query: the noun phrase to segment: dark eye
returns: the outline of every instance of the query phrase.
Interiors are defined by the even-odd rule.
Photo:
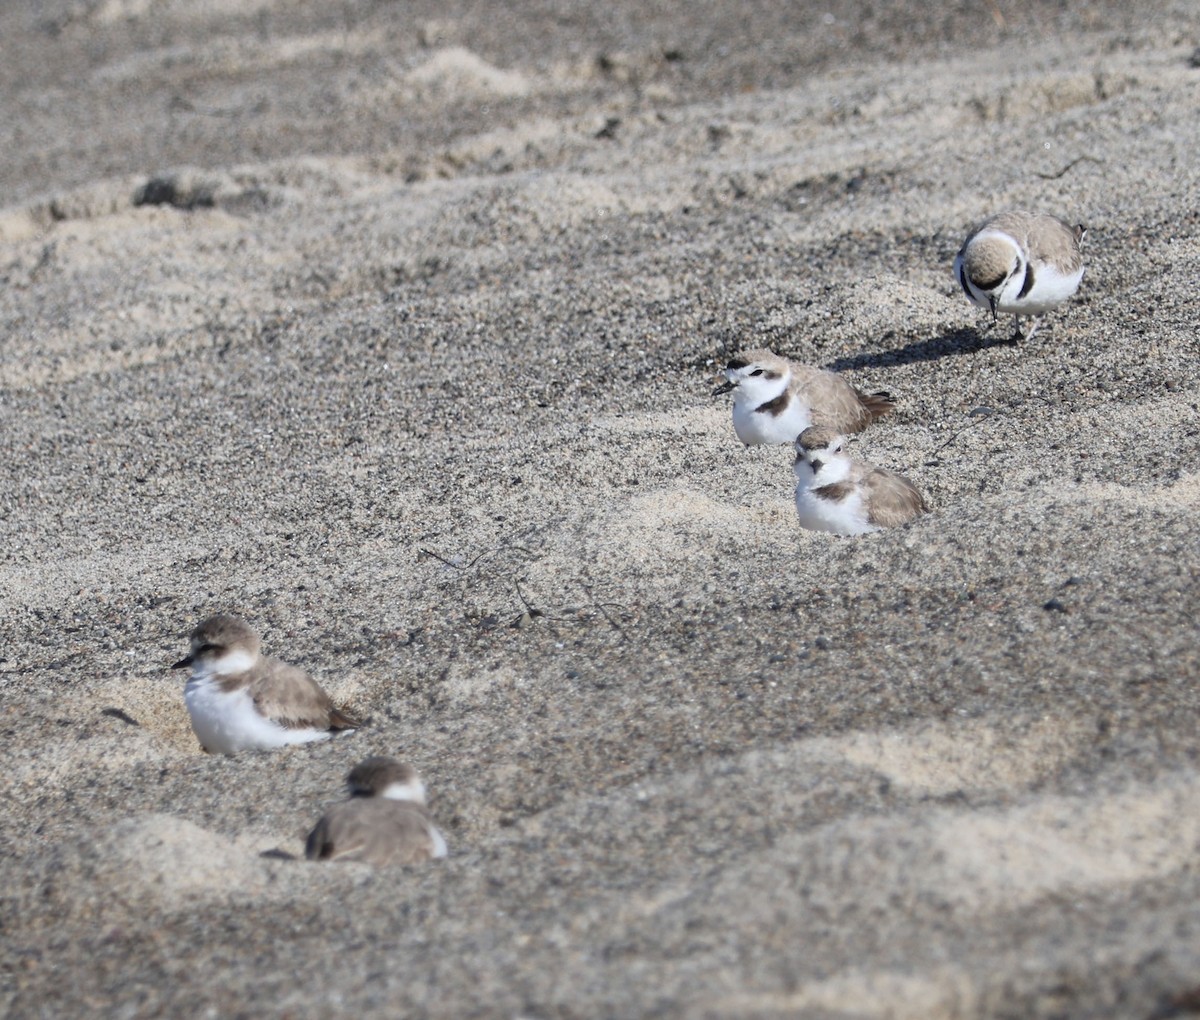
[[[834,452],[842,452],[843,447],[840,443],[835,449]]]
[[[762,375],[764,370],[760,368],[761,369],[756,369],[749,374],[752,376],[758,376]]]

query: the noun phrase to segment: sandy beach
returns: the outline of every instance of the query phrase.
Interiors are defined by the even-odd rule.
[[[879,1020],[1180,1017],[1200,1014],[1200,539],[1200,10],[1191,2],[832,4],[320,3],[310,0],[22,0],[0,7],[0,720],[0,1014],[15,1017],[648,1017]],[[898,409],[853,442],[853,454],[910,476],[933,510],[910,526],[847,540],[798,527],[790,447],[741,447],[716,384],[731,353],[761,346],[893,395]],[[199,619],[235,612],[368,725],[325,743],[231,757],[203,753],[190,727],[175,662]],[[1088,226],[1081,290],[1022,344],[962,296],[950,267],[970,225],[1004,208],[1040,209]],[[380,753],[417,766],[451,855],[427,866],[384,868],[291,860],[356,761]]]

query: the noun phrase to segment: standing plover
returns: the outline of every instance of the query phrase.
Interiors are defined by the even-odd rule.
[[[340,860],[362,861],[378,866],[415,863],[447,856],[446,840],[433,824],[425,802],[425,788],[414,768],[388,757],[371,757],[358,764],[349,774],[347,781],[351,798],[329,809],[307,837],[305,855],[309,860]]]
[[[1013,314],[1016,331],[1013,340],[1021,339],[1020,316],[1035,316],[1056,308],[1077,291],[1084,272],[1081,245],[1087,229],[1082,225],[1072,226],[1055,216],[1012,210],[993,216],[974,229],[966,239],[954,262],[954,272],[965,294],[972,303],[991,310],[994,322],[999,313]],[[1032,337],[1039,324],[1035,321],[1025,339]]]
[[[800,432],[814,423],[831,427],[842,433],[857,432],[895,408],[890,395],[884,392],[868,394],[860,391],[833,372],[792,362],[765,349],[755,349],[738,354],[728,362],[725,372],[728,381],[714,391],[714,396],[734,390],[732,415],[736,434],[745,446],[761,444],[776,445],[793,442]]]
[[[271,749],[291,744],[327,739],[334,731],[356,729],[360,724],[334,707],[329,697],[308,674],[277,659],[260,655],[260,638],[244,621],[230,615],[216,615],[201,622],[190,635],[190,653],[171,668],[192,668],[184,694],[193,729],[205,751],[232,755],[244,750]]]
[[[804,528],[844,535],[858,535],[906,523],[928,510],[923,497],[908,479],[893,472],[853,460],[843,452],[843,437],[831,429],[813,426],[807,429],[796,439],[796,458],[794,470],[797,480],[795,499],[800,522]]]

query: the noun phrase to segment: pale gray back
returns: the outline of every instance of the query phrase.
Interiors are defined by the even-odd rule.
[[[379,798],[355,798],[332,806],[310,833],[306,842],[305,856],[311,860],[341,860],[360,861],[379,866],[420,863],[432,859],[436,853],[430,816],[423,804]]]

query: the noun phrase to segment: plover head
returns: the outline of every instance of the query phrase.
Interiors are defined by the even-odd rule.
[[[380,797],[393,800],[414,802],[420,804],[425,804],[425,787],[418,774],[412,766],[384,756],[373,756],[362,761],[352,769],[347,778],[347,786],[352,797]]]
[[[188,655],[172,665],[173,669],[192,667],[195,671],[224,675],[240,673],[250,669],[259,658],[260,640],[256,632],[240,619],[229,615],[219,614],[202,621],[190,634],[190,651]]]
[[[985,297],[995,319],[999,300],[1010,280],[1024,278],[1027,256],[1015,239],[1001,232],[984,232],[969,240],[962,254],[960,281],[968,297],[973,299],[971,288]]]
[[[756,349],[744,352],[731,358],[725,369],[726,382],[714,390],[714,395],[734,391],[735,401],[757,405],[777,395],[787,388],[790,377],[790,368],[787,360],[765,349]]]
[[[811,478],[815,485],[829,485],[843,480],[849,475],[851,468],[850,458],[843,452],[845,438],[830,428],[819,426],[809,426],[795,440],[796,458],[794,471],[799,479]]]

